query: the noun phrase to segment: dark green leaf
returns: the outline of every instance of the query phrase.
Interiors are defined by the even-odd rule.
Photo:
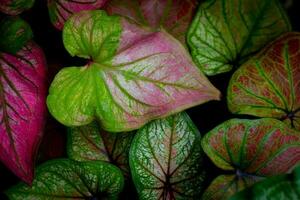
[[[259,182],[248,188],[234,195],[229,199],[232,200],[299,200],[300,198],[300,166],[296,168],[292,174],[280,175],[271,177],[263,181]]]
[[[201,193],[204,176],[204,172],[202,168],[202,151],[200,143],[200,134],[186,113],[181,113],[167,118],[154,121],[148,124],[139,130],[133,141],[130,153],[130,165],[134,183],[135,183],[140,199],[185,199],[198,199]]]
[[[2,12],[9,15],[17,15],[21,13],[26,10],[30,9],[33,5],[35,1],[33,0],[1,0],[0,7],[0,12]]]
[[[33,36],[32,30],[27,22],[23,20],[19,17],[6,17],[0,21],[0,49],[1,51],[9,53],[14,54],[22,48]]]
[[[191,50],[192,56],[197,65],[208,75],[213,75],[229,71],[234,67],[238,67],[242,63],[250,56],[259,50],[271,41],[281,34],[291,29],[289,22],[278,0],[208,0],[201,5],[193,22],[189,30],[187,40]]]
[[[124,183],[124,179],[120,170],[107,162],[95,161],[80,162],[64,159],[50,161],[38,167],[36,173],[36,177],[33,182],[31,187],[23,183],[21,183],[7,190],[6,193],[10,199],[23,200],[30,200],[59,199],[90,199],[94,198],[105,199],[117,199],[120,192],[122,191]]]

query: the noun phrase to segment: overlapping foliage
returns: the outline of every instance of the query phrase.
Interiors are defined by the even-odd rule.
[[[210,185],[203,195],[203,199],[226,199],[237,192],[268,176],[281,174],[289,172],[299,163],[300,157],[300,133],[287,127],[284,123],[274,119],[261,119],[255,120],[233,119],[223,123],[205,135],[202,141],[202,145],[203,149],[215,165],[225,170],[230,170],[232,174],[222,175],[218,176]]]
[[[42,50],[31,40],[34,34],[28,24],[18,16],[0,16],[0,160],[14,173],[24,181],[6,190],[5,195],[11,199],[125,199],[130,189],[140,199],[204,199],[299,199],[300,131],[299,110],[300,33],[290,31],[291,25],[280,2],[276,0],[207,0],[203,2],[192,0],[161,0],[157,1],[137,0],[47,0],[50,22],[61,31],[63,45],[69,54],[87,60],[85,65],[62,68],[57,74],[49,87],[49,93],[46,101],[46,62]],[[263,119],[233,119],[223,122],[204,135],[203,139],[185,110],[212,100],[220,100],[220,93],[203,74],[215,75],[235,69],[226,91],[228,108],[234,114],[254,115]],[[58,141],[56,156],[69,157],[51,160],[37,166],[34,174],[35,163],[46,119],[46,103],[50,113],[57,121],[66,126],[67,143],[62,150],[63,141]],[[5,0],[0,5],[0,11],[8,15],[17,15],[31,7],[35,1]],[[209,168],[212,164],[224,171],[215,177]],[[129,199],[135,199],[135,195],[130,194]],[[202,116],[211,113],[197,113]]]

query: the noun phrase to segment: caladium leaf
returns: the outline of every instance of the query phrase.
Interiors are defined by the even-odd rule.
[[[213,75],[229,71],[234,67],[238,67],[242,63],[250,56],[254,53],[258,51],[268,43],[281,34],[291,29],[288,19],[278,0],[235,0],[231,1],[221,0],[209,0],[201,4],[196,16],[191,25],[188,34],[187,41],[191,49],[192,56],[197,65],[208,75]]]
[[[46,109],[45,104],[46,90],[45,86],[46,64],[42,50],[34,43],[30,41],[19,51],[15,55],[4,53],[0,53],[0,136],[1,140],[0,145],[0,158],[2,162],[18,176],[27,183],[31,183],[33,176],[33,167],[38,145],[41,139],[45,118],[45,113]]]
[[[108,163],[99,161],[93,161],[79,162],[66,159],[60,159],[56,160],[52,160],[45,163],[38,167],[36,171],[36,177],[31,186],[21,183],[11,188],[5,192],[8,197],[13,200],[27,200],[62,199],[118,199],[118,194],[122,191],[124,183],[124,179],[120,170],[116,167]]]
[[[110,133],[103,130],[99,127],[97,123],[91,123],[91,124],[84,126],[69,128],[68,135],[68,139],[67,150],[69,158],[79,161],[97,160],[109,162],[117,166],[122,170],[124,175],[128,177],[130,172],[129,167],[128,155],[131,143],[134,136],[134,132],[120,133]]]
[[[154,30],[157,29],[163,28],[180,41],[185,44],[185,38],[187,29],[192,20],[197,4],[197,0],[162,0],[158,1],[138,0],[110,0],[105,8],[110,14],[118,14],[129,18],[133,20],[142,25],[152,27]]]
[[[288,200],[293,200],[300,199],[300,167],[297,167],[293,172],[292,174],[280,175],[274,176],[266,179],[266,180],[259,182],[248,188],[236,194],[229,199],[231,200],[242,200],[246,199],[251,200],[268,200],[272,199],[277,200],[277,199]]]
[[[99,9],[104,6],[107,1],[108,0],[47,0],[48,2],[48,6],[49,16],[52,23],[57,29],[62,30],[65,22],[67,19],[75,13],[79,12],[83,10],[92,10]]]
[[[300,85],[299,79],[300,75],[300,33],[290,32],[292,33],[287,33],[278,38],[255,57],[250,60],[234,73],[229,83],[227,100],[230,111],[234,113],[255,115],[261,117],[271,117],[280,119],[291,125],[293,127],[300,130],[300,93],[299,89]]]
[[[196,105],[215,99],[219,99],[220,92],[213,87],[206,77],[195,67],[186,50],[178,41],[165,32],[152,32],[138,26],[134,23],[118,16],[107,16],[104,11],[84,11],[74,15],[67,22],[63,31],[63,39],[65,47],[71,55],[89,59],[88,64],[83,67],[71,67],[62,69],[56,76],[51,85],[47,102],[49,110],[56,119],[67,126],[76,126],[90,124],[96,117],[103,129],[112,132],[128,131],[139,128],[150,120],[170,115]]]
[[[2,12],[9,15],[17,15],[24,11],[29,9],[33,6],[34,2],[34,0],[1,0],[0,7],[0,12]]]
[[[257,182],[264,179],[263,177],[253,176],[246,174],[241,174],[237,175],[233,174],[231,175],[220,175],[214,179],[204,193],[203,192],[202,200],[217,200],[224,199],[224,200],[228,199],[231,195],[236,193],[236,192],[248,187]]]
[[[0,44],[0,50],[8,53],[15,54],[31,39],[32,39],[33,35],[32,31],[28,23],[20,18],[18,17],[4,17],[0,22],[0,39],[1,37]]]
[[[236,192],[241,190],[245,187],[250,185],[264,177],[279,174],[286,173],[292,170],[296,165],[300,163],[300,136],[299,132],[289,128],[282,122],[277,119],[264,119],[253,120],[237,119],[228,120],[215,128],[205,135],[202,141],[202,146],[204,151],[215,164],[221,169],[233,171],[232,177],[229,175],[217,177],[208,188],[204,194],[202,199],[226,199]]]
[[[201,137],[199,132],[189,117],[186,113],[181,113],[162,119],[151,122],[139,130],[133,141],[129,157],[132,176],[139,195],[140,199],[195,199],[199,199],[201,193],[202,185],[205,173],[202,167],[202,157],[203,153],[200,145]]]

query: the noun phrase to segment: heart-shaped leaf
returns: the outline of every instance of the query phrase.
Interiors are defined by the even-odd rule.
[[[196,105],[215,99],[219,99],[219,91],[213,87],[206,77],[195,67],[186,50],[178,41],[165,32],[150,32],[123,18],[116,16],[107,16],[104,11],[84,11],[74,15],[67,22],[63,31],[64,44],[70,55],[91,59],[85,67],[71,67],[62,69],[56,76],[51,85],[47,102],[49,110],[56,119],[67,126],[76,126],[90,124],[96,117],[103,129],[113,132],[129,131],[140,127],[151,120],[170,115]]]
[[[14,55],[0,52],[0,134],[1,138],[0,147],[0,158],[5,165],[25,182],[30,183],[33,178],[33,167],[37,149],[41,139],[45,118],[45,102],[46,90],[45,86],[46,64],[42,50],[34,43],[30,41],[30,42]]]
[[[202,156],[203,154],[200,143],[201,137],[199,132],[189,117],[186,113],[181,113],[162,119],[151,122],[139,130],[133,141],[129,157],[132,176],[140,198],[145,200],[152,199],[199,199],[201,193],[203,180],[205,173],[202,167]]]
[[[24,11],[29,9],[33,6],[34,2],[34,0],[1,0],[0,7],[0,12],[2,12],[9,15],[17,15]]]
[[[140,0],[110,0],[105,9],[111,14],[118,14],[129,18],[133,20],[142,25],[151,27],[154,29],[158,29],[163,28],[176,38],[180,40],[185,45],[185,38],[187,29],[192,20],[193,15],[195,11],[197,4],[197,0],[162,0],[158,1]]]
[[[278,199],[287,200],[295,200],[300,199],[300,167],[297,167],[293,172],[292,174],[280,175],[269,178],[263,181],[259,182],[248,188],[236,194],[229,199],[231,200],[245,200],[243,199],[252,200],[280,200]]]
[[[283,35],[276,40],[255,57],[250,60],[234,73],[229,83],[227,100],[230,111],[239,114],[248,114],[263,117],[271,117],[283,120],[300,131],[300,84],[299,80],[300,74],[300,33],[291,32]]]
[[[129,167],[128,155],[131,143],[134,136],[134,132],[122,133],[109,133],[103,130],[95,123],[91,123],[91,124],[84,126],[69,128],[68,135],[68,143],[67,148],[68,156],[72,159],[80,161],[96,160],[105,161],[109,162],[117,166],[122,170],[124,175],[128,177],[130,172]]]
[[[52,23],[57,29],[62,30],[64,26],[65,21],[71,16],[75,13],[79,12],[83,10],[93,10],[98,9],[104,6],[107,1],[108,0],[47,0],[48,2],[48,8],[50,19]]]
[[[300,134],[294,130],[287,127],[284,123],[274,119],[261,119],[255,120],[233,119],[225,122],[215,128],[205,135],[202,141],[202,146],[204,151],[215,164],[221,169],[235,171],[233,175],[226,175],[217,177],[211,184],[203,195],[203,199],[226,199],[236,192],[241,190],[266,176],[275,175],[290,172],[300,161]]]
[[[32,40],[33,34],[31,28],[27,22],[18,17],[6,17],[1,20],[0,25],[0,39],[1,37],[0,44],[0,50],[7,53],[16,54],[31,38]]]
[[[13,200],[29,200],[36,199],[34,200],[55,199],[109,199],[118,199],[118,194],[122,191],[124,183],[124,179],[120,170],[116,167],[108,163],[99,161],[93,161],[79,162],[66,159],[60,159],[56,160],[53,160],[43,164],[36,169],[36,177],[31,186],[21,183],[11,188],[5,192],[8,197]]]
[[[229,71],[234,67],[237,67],[245,61],[249,56],[258,51],[268,43],[281,34],[291,29],[288,19],[278,0],[231,0],[233,1],[221,0],[217,1],[213,0],[209,0],[202,3],[193,21],[188,33],[187,41],[191,49],[192,56],[197,65],[208,75],[213,75]]]

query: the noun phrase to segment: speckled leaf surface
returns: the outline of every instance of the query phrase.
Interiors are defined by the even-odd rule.
[[[283,120],[285,122],[298,130],[300,129],[300,88],[300,33],[292,32],[283,35],[277,39],[256,56],[250,60],[234,73],[229,83],[227,99],[229,108],[231,112],[239,114],[248,114],[263,117],[271,117]]]
[[[112,133],[102,130],[95,122],[88,125],[84,126],[69,128],[68,134],[68,138],[67,151],[69,158],[79,161],[89,161],[97,160],[109,162],[119,167],[122,171],[125,176],[128,177],[130,172],[128,156],[131,143],[135,133],[134,132],[118,133]]]
[[[99,9],[103,7],[107,1],[108,0],[47,0],[48,4],[48,6],[49,16],[52,23],[57,29],[62,30],[65,22],[67,19],[75,13],[85,10],[92,10]]]
[[[105,8],[110,14],[118,14],[129,18],[133,20],[142,25],[152,27],[154,30],[157,29],[163,28],[180,41],[185,44],[185,40],[187,29],[191,22],[195,12],[198,2],[195,0],[161,0],[157,1],[141,0],[110,0]]]
[[[23,183],[21,183],[9,189],[5,192],[11,200],[26,200],[63,199],[91,199],[95,198],[100,199],[117,200],[120,192],[122,191],[124,183],[124,179],[120,170],[116,167],[108,163],[99,161],[93,161],[79,162],[66,159],[60,159],[56,160],[52,160],[45,163],[38,167],[36,171],[36,177],[33,182],[31,187]]]
[[[46,90],[45,86],[46,62],[42,50],[34,43],[30,41],[30,42],[14,55],[0,52],[0,139],[0,159],[10,170],[23,180],[29,183],[32,181],[33,175],[34,162],[37,151],[37,148],[41,139],[45,118],[45,114],[46,108],[45,104]]]
[[[194,18],[189,30],[187,40],[188,44],[191,49],[192,56],[197,65],[208,75],[213,75],[229,71],[234,67],[237,67],[245,61],[250,56],[258,51],[267,44],[281,34],[291,29],[289,22],[278,0],[234,0],[230,1],[224,0],[209,0],[201,4],[195,18]]]
[[[129,156],[131,171],[135,185],[139,194],[139,198],[147,200],[158,199],[199,199],[202,189],[202,185],[205,173],[202,167],[202,156],[203,154],[200,143],[201,137],[199,132],[189,117],[186,113],[181,113],[162,119],[151,122],[139,130],[133,141]]]
[[[1,37],[0,44],[0,51],[8,53],[15,54],[31,39],[32,39],[33,35],[31,28],[27,22],[23,20],[19,17],[4,17],[0,22],[0,39]]]
[[[272,177],[269,178],[263,181],[259,182],[252,186],[236,194],[229,199],[232,200],[245,200],[243,199],[252,200],[295,200],[300,199],[300,167],[297,167],[292,174],[280,175]]]
[[[256,120],[234,119],[225,122],[215,128],[206,134],[202,141],[202,146],[204,151],[216,166],[225,170],[233,171],[233,176],[228,175],[218,177],[208,188],[203,196],[206,199],[225,199],[237,192],[257,181],[263,177],[290,172],[300,161],[300,133],[290,128],[285,124],[277,119],[260,119]]]
[[[29,9],[33,6],[34,2],[34,0],[1,0],[0,7],[0,12],[2,12],[9,15],[17,15],[24,11]]]
[[[120,132],[136,129],[153,119],[164,117],[210,100],[219,99],[219,92],[197,68],[192,61],[184,47],[175,39],[165,32],[152,32],[138,26],[134,23],[118,16],[107,16],[104,11],[84,11],[75,15],[67,22],[63,31],[63,38],[65,47],[71,55],[89,59],[88,63],[83,67],[71,67],[62,69],[56,76],[51,85],[47,102],[49,110],[56,119],[67,126],[76,126],[90,124],[96,117],[103,129],[112,132]]]

